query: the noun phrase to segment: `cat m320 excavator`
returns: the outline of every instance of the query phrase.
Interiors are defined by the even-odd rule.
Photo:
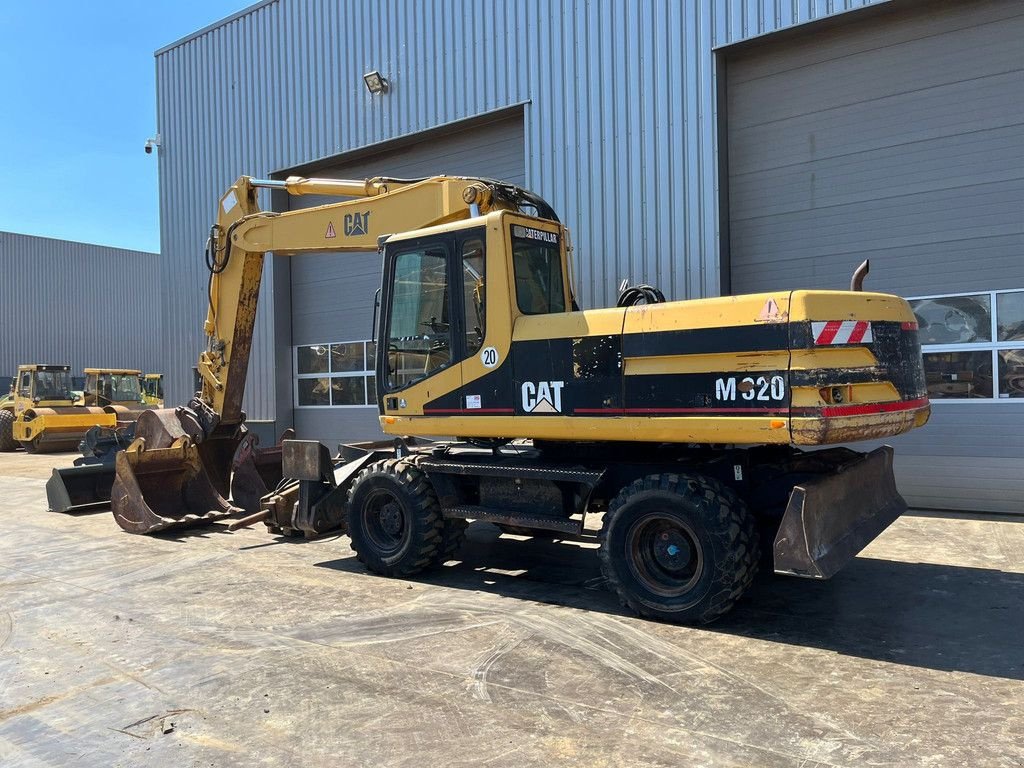
[[[145,533],[234,517],[236,526],[262,519],[272,531],[312,535],[340,526],[367,569],[390,576],[408,577],[453,557],[469,520],[564,536],[583,535],[586,514],[603,514],[598,552],[605,577],[624,603],[642,615],[683,622],[707,622],[726,612],[747,588],[762,560],[779,573],[829,578],[906,509],[895,487],[889,446],[864,454],[845,448],[806,448],[885,438],[924,425],[929,415],[917,327],[908,303],[898,297],[862,291],[859,273],[849,291],[795,290],[667,303],[654,291],[627,293],[618,307],[580,311],[574,297],[570,235],[544,200],[520,188],[486,179],[437,176],[418,180],[238,179],[221,199],[206,251],[210,277],[206,348],[198,359],[202,388],[186,407],[141,413],[134,442],[118,455],[111,509],[126,531]],[[335,458],[317,441],[286,440],[255,464],[244,432],[243,395],[265,252],[281,255],[377,249],[384,266],[378,313],[374,307],[376,387],[381,427],[394,443],[343,447]],[[284,213],[260,211],[256,196],[260,188],[347,198],[321,207]],[[241,507],[226,500],[244,498],[252,481],[268,494]]]

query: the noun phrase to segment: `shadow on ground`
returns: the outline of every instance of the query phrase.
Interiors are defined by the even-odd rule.
[[[763,575],[735,610],[706,630],[785,644],[822,648],[841,654],[937,670],[956,671],[1020,680],[1024,678],[1024,649],[1019,642],[1024,632],[1024,574],[978,568],[883,560],[859,557],[831,580],[823,582]],[[595,548],[580,542],[499,537],[496,528],[475,523],[457,561],[417,579],[426,583],[625,616],[615,597],[607,591],[599,570]],[[354,556],[315,564],[320,567],[353,572],[366,572]]]

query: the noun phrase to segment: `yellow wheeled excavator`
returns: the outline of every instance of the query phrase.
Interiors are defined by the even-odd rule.
[[[929,414],[915,315],[899,297],[862,291],[858,274],[850,291],[798,290],[665,303],[653,292],[635,292],[613,308],[580,311],[574,298],[570,234],[544,200],[520,188],[486,179],[437,176],[423,179],[261,181],[242,176],[221,198],[206,252],[210,278],[206,349],[198,357],[202,388],[185,408],[142,413],[133,444],[118,455],[112,506],[117,523],[130,532],[145,533],[243,515],[227,498],[231,463],[244,441],[242,403],[264,255],[379,250],[383,270],[376,334],[376,386],[381,428],[396,438],[393,445],[344,446],[336,458],[316,441],[285,440],[276,474],[293,482],[276,484],[244,524],[261,519],[274,531],[312,535],[341,526],[367,569],[405,578],[451,558],[470,519],[565,535],[584,534],[586,515],[601,514],[599,554],[603,572],[624,603],[643,615],[684,622],[709,622],[729,609],[747,588],[762,558],[778,572],[827,579],[907,508],[895,488],[890,447],[864,454],[845,448],[810,448],[895,435],[925,424]],[[258,188],[349,198],[328,205],[280,214],[258,209]],[[456,440],[414,441],[455,435]]]

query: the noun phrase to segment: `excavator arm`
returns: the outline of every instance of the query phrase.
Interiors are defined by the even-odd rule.
[[[207,242],[206,263],[210,272],[208,313],[204,326],[206,344],[197,361],[202,386],[186,407],[145,411],[136,425],[136,440],[117,456],[111,503],[116,521],[129,532],[143,533],[202,524],[238,514],[258,504],[259,497],[280,480],[280,447],[257,451],[255,436],[246,433],[242,405],[262,277],[264,256],[269,251],[281,256],[329,252],[363,252],[377,250],[382,237],[484,215],[495,210],[532,210],[544,218],[558,220],[546,202],[519,187],[480,178],[440,176],[409,180],[380,177],[359,181],[291,177],[283,181],[254,179],[241,176],[219,200],[218,217]],[[292,195],[324,195],[348,198],[318,207],[281,213],[260,210],[257,197],[260,188],[276,189]],[[227,502],[230,495],[242,508]]]

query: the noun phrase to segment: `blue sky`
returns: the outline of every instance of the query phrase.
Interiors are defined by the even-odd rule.
[[[159,251],[159,229],[157,156],[143,153],[144,141],[156,132],[154,51],[159,48],[250,5],[252,0],[174,0],[75,2],[68,0],[0,0],[0,230],[10,231],[152,251]]]

